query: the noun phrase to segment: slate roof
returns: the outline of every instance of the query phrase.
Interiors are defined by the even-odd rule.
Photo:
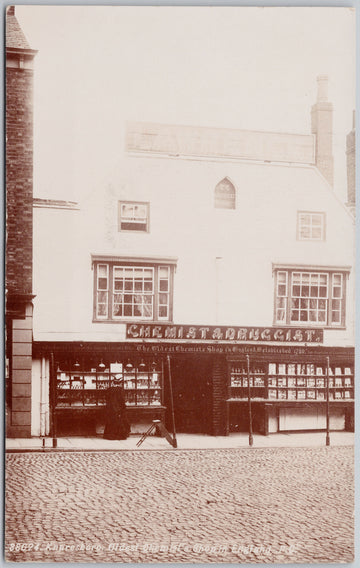
[[[127,124],[126,150],[130,152],[146,152],[187,157],[192,156],[243,159],[278,162],[309,164],[315,164],[314,143],[314,135],[273,132],[250,131],[235,129],[228,129],[209,127],[197,127],[185,125],[171,125],[155,123],[132,122]]]
[[[6,18],[6,48],[12,49],[16,49],[31,50],[30,46],[16,18],[14,6],[10,6],[7,11]]]

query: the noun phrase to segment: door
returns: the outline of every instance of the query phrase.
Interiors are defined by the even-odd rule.
[[[174,410],[176,428],[177,432],[190,433],[204,433],[209,434],[211,431],[211,419],[212,415],[211,410],[211,360],[207,357],[190,357],[173,358],[171,362],[171,369],[173,388]]]

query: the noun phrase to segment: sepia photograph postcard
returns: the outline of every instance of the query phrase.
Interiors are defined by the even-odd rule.
[[[355,329],[355,73],[356,17],[353,7],[8,5],[4,7],[5,165],[5,341],[5,422],[4,560],[11,563],[274,564],[350,563],[354,561]]]

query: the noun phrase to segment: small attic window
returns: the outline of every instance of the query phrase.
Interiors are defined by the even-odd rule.
[[[228,178],[225,178],[216,185],[215,190],[215,208],[224,209],[235,209],[236,195],[236,191],[234,186]]]

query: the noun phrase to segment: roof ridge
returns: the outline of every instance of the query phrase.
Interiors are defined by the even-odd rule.
[[[16,49],[31,50],[30,46],[22,29],[15,15],[15,6],[9,6],[6,13],[6,48],[12,49]]]

